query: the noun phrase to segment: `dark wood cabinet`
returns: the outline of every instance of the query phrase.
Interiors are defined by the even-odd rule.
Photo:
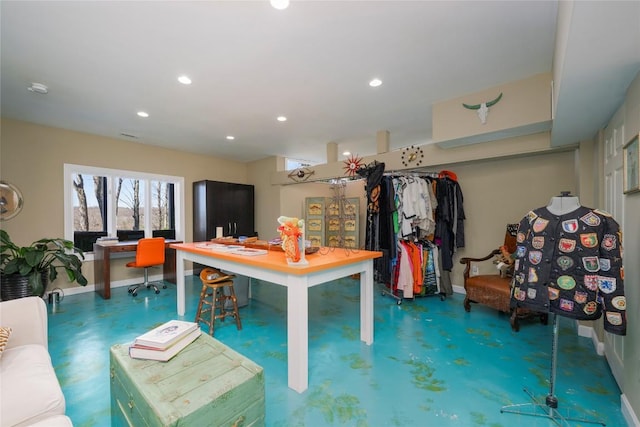
[[[254,221],[254,186],[250,185],[205,180],[193,182],[193,241],[206,241],[216,237],[216,227],[222,227],[224,236],[255,236]]]

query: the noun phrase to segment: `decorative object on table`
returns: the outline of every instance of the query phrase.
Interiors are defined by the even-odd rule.
[[[307,265],[308,263],[305,258],[305,251],[300,248],[305,248],[306,244],[304,234],[305,223],[304,220],[293,217],[280,216],[278,219],[279,227],[278,227],[282,240],[282,247],[285,253],[286,258],[289,265]]]
[[[479,117],[482,124],[486,124],[487,117],[489,112],[489,107],[490,107],[498,103],[501,99],[503,95],[501,92],[496,98],[491,101],[473,105],[462,103],[463,107],[469,109],[473,110],[477,110],[478,117]]]
[[[624,147],[624,167],[623,188],[623,192],[626,194],[640,191],[640,177],[639,173],[640,161],[640,156],[639,141],[640,135],[635,135]]]
[[[308,168],[297,168],[299,169],[295,169],[288,174],[289,178],[296,182],[303,182],[308,180],[310,176],[314,174],[316,172],[315,171]]]
[[[87,286],[87,280],[82,271],[82,262],[84,255],[82,251],[74,246],[73,242],[58,238],[51,239],[47,238],[36,241],[27,246],[20,247],[13,243],[8,233],[4,230],[0,230],[0,266],[1,296],[2,300],[20,298],[33,295],[42,297],[49,283],[54,281],[58,275],[58,269],[64,269],[70,282],[76,282],[82,286]]]
[[[421,165],[424,155],[421,147],[415,147],[412,145],[409,147],[405,147],[402,151],[401,159],[402,163],[405,167],[412,166],[416,167]]]
[[[158,350],[162,350],[166,349],[194,330],[198,328],[198,324],[194,322],[190,322],[178,320],[170,320],[139,336],[134,340],[133,345],[136,346],[141,346]]]
[[[12,218],[18,214],[22,210],[23,204],[23,198],[21,193],[18,188],[11,184],[4,181],[0,181],[0,220],[7,220]]]
[[[129,347],[129,354],[131,358],[137,359],[154,360],[163,362],[167,362],[194,341],[201,335],[201,329],[196,328],[165,349],[161,349],[134,344]]]
[[[357,174],[358,169],[363,166],[363,158],[356,155],[350,155],[344,162],[345,175],[353,177]]]

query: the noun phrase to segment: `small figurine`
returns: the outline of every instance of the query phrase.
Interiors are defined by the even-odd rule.
[[[300,219],[282,216],[278,218],[279,227],[277,228],[281,235],[283,249],[287,258],[294,262],[300,261],[301,255],[301,250],[299,244],[299,239],[302,234],[301,228],[304,226],[304,220],[298,220]]]

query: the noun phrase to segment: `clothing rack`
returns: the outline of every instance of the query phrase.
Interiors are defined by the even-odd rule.
[[[403,252],[405,256],[417,256],[415,244],[419,244],[422,265],[419,273],[414,271],[414,275],[420,273],[420,278],[413,277],[417,284],[412,291],[406,292],[409,287],[406,274],[402,275],[403,279],[399,281],[399,272],[396,270],[402,268],[406,269],[407,265],[399,265],[397,257],[391,264],[392,277],[383,290],[383,295],[389,295],[396,299],[397,304],[401,304],[403,298],[410,298],[439,295],[443,301],[451,289],[449,271],[442,272],[441,265],[442,252],[439,244],[441,240],[437,235],[443,231],[443,226],[438,224],[438,215],[434,215],[426,224],[418,225],[412,224],[413,231],[409,232],[406,221],[409,217],[404,216],[402,220],[398,220],[403,230],[395,235],[397,246],[401,240],[411,242],[415,245],[407,245],[398,246],[398,258]],[[431,183],[451,177],[452,173],[444,171],[439,172],[419,170],[403,171],[386,171],[383,176],[393,179],[395,196],[397,197],[396,178],[410,178],[425,180],[428,186],[429,194],[428,198],[433,199],[437,197],[432,190]],[[426,208],[435,214],[438,209],[430,204],[427,199]],[[397,295],[398,290],[402,290],[402,297]],[[445,209],[446,203],[441,203],[441,209]],[[416,258],[412,258],[412,265],[416,263]],[[421,192],[423,199],[426,193]],[[398,288],[399,282],[403,284]],[[449,204],[455,203],[449,200]],[[403,215],[407,212],[403,209]],[[418,213],[413,211],[411,215]],[[423,215],[421,222],[425,220]]]

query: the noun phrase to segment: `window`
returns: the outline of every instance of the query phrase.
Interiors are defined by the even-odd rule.
[[[74,242],[75,246],[86,252],[92,252],[95,241],[102,236],[117,236],[121,241],[130,240],[137,240],[143,237],[161,237],[184,240],[184,199],[183,195],[184,181],[183,177],[177,177],[149,174],[132,171],[126,171],[65,164],[65,238]]]

